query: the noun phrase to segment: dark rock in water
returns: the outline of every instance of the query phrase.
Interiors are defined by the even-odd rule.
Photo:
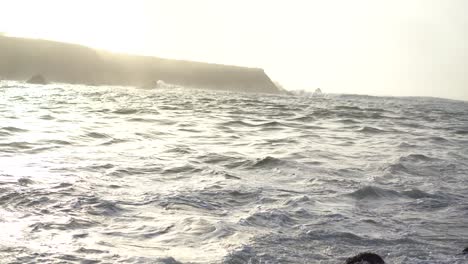
[[[30,78],[27,82],[27,83],[34,84],[41,84],[43,85],[48,84],[48,83],[43,76],[38,74],[39,75],[35,75]]]
[[[366,253],[361,253],[353,257],[347,259],[345,263],[346,264],[385,264],[384,260],[378,255],[373,253],[365,252]]]
[[[468,256],[468,247],[466,247],[462,252],[463,254],[467,254]]]

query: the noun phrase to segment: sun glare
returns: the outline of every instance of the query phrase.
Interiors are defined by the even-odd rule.
[[[116,51],[132,53],[141,53],[142,43],[147,33],[146,29],[148,25],[143,4],[139,1],[134,2],[124,1],[70,1],[50,0],[48,1],[18,1],[6,7],[12,11],[5,13],[4,20],[10,23],[7,34],[15,36],[49,39],[81,44]]]

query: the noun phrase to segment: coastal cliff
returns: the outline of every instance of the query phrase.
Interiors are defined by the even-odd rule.
[[[42,74],[48,81],[92,85],[119,85],[142,86],[161,80],[167,83],[196,88],[263,93],[282,93],[262,69],[233,66],[141,56],[118,54],[97,50],[78,45],[51,41],[0,36],[0,76],[6,79],[25,80],[36,74]]]

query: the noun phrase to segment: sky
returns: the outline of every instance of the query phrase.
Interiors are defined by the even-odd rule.
[[[325,92],[401,96],[434,96],[468,101],[468,18],[465,14],[468,10],[468,1],[460,0],[120,0],[0,0],[0,31],[8,35],[64,41],[117,52],[263,68],[271,79],[280,83],[289,90],[303,89],[312,91],[319,87]]]

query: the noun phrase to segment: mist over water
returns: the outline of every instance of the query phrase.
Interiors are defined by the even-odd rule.
[[[264,95],[177,89],[145,90],[122,87],[94,87],[53,84],[45,86],[4,81],[0,85],[0,260],[10,263],[339,263],[358,252],[371,251],[378,253],[389,263],[466,263],[467,257],[459,253],[468,243],[468,103],[430,98],[400,98],[338,95],[319,98],[299,96]]]

